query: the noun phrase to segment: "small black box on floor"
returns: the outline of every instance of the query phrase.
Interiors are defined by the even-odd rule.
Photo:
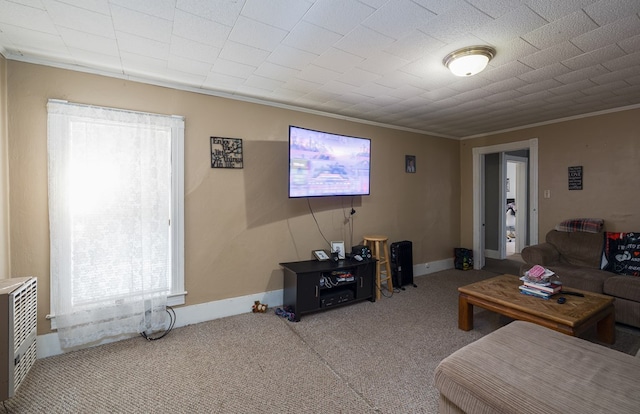
[[[395,242],[390,245],[390,262],[392,274],[392,280],[393,286],[399,288],[405,285],[413,285],[413,271],[412,248],[412,241],[401,241],[399,242]]]
[[[473,251],[469,249],[463,248],[454,248],[454,265],[455,269],[464,270],[469,270],[473,269]]]

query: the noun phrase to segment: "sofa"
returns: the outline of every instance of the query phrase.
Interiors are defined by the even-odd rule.
[[[616,322],[622,323],[640,328],[640,277],[618,274],[600,269],[605,239],[603,232],[564,231],[552,230],[546,234],[545,242],[537,245],[525,247],[521,252],[521,256],[525,263],[520,268],[521,275],[535,264],[540,265],[554,272],[565,287],[579,289],[607,295],[614,297]]]
[[[637,388],[640,381],[640,358],[635,357],[585,340],[560,333],[528,322],[515,321],[458,350],[440,362],[434,373],[434,383],[439,392],[439,413],[521,413],[525,414],[544,413],[638,413],[640,405],[640,393]]]

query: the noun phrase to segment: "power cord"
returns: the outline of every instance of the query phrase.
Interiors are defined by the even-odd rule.
[[[351,199],[351,203],[349,215],[347,216],[345,209],[344,202],[342,206],[343,211],[344,223],[349,225],[348,226],[350,239],[350,249],[353,245],[353,241],[354,227],[353,215],[357,212],[356,211],[353,206],[354,201],[354,197],[352,195]]]
[[[349,248],[353,246],[353,235],[354,231],[353,220],[353,215],[357,212],[353,207],[353,197],[351,197],[351,209],[348,217],[344,209],[344,204],[343,207],[343,214],[345,221],[349,226],[350,245]],[[325,236],[322,231],[313,210],[310,202],[310,198],[307,198],[308,208],[312,216],[320,234],[327,244],[331,247],[329,240]]]
[[[330,245],[330,243],[324,235],[321,230],[318,222],[316,218],[313,210],[310,203],[310,199],[308,198],[307,197],[308,207],[310,212],[315,222],[320,234],[328,245]]]
[[[383,290],[381,286],[379,289],[376,285],[376,289],[378,289],[380,293],[383,297],[390,298],[391,298],[396,291],[395,292],[395,288],[392,290],[390,292],[388,288],[387,288]],[[385,290],[391,294],[387,295],[384,292]]]
[[[163,338],[174,328],[176,320],[176,316],[175,312],[173,308],[169,306],[166,306],[166,311],[169,315],[169,317],[170,321],[169,326],[161,335],[156,337],[152,337],[143,332],[140,333],[141,336],[148,341],[153,341],[158,340]]]

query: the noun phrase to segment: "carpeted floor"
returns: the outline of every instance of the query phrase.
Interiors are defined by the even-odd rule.
[[[16,396],[5,403],[9,413],[373,413],[437,413],[437,391],[433,385],[433,371],[439,362],[454,351],[509,322],[507,318],[476,308],[474,331],[464,332],[457,329],[457,287],[496,275],[491,272],[450,270],[416,278],[417,288],[409,287],[375,303],[366,301],[320,313],[303,316],[299,323],[293,323],[275,315],[272,310],[265,314],[248,313],[176,329],[161,341],[148,342],[137,338],[48,358],[37,361]],[[617,342],[611,347],[634,355],[640,347],[640,330],[617,326]],[[588,333],[586,339],[593,340],[594,334]]]
[[[501,274],[507,274],[520,275],[520,266],[524,263],[516,257],[502,260],[497,259],[485,258],[485,266],[483,270],[489,271]]]

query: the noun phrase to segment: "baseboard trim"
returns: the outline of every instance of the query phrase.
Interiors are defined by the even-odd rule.
[[[283,289],[278,290],[214,301],[200,304],[175,307],[176,319],[175,327],[181,327],[244,313],[250,312],[255,300],[267,304],[272,308],[282,305]],[[37,336],[37,358],[39,359],[66,353],[60,346],[57,332]],[[414,276],[418,277],[454,268],[453,258],[413,265]],[[118,338],[103,341],[93,346],[98,346],[124,339]]]
[[[194,305],[175,307],[176,319],[175,327],[181,327],[234,315],[250,312],[252,306],[256,300],[267,304],[271,307],[282,306],[283,290],[272,291],[215,301]],[[37,358],[39,359],[66,353],[60,346],[57,331],[47,334],[37,336]],[[121,337],[114,339],[108,339],[92,346],[97,346],[125,339]],[[137,335],[132,335],[128,337],[134,337]]]
[[[432,262],[417,264],[413,266],[413,270],[414,276],[422,276],[434,273],[445,270],[454,269],[454,259],[450,258]]]

